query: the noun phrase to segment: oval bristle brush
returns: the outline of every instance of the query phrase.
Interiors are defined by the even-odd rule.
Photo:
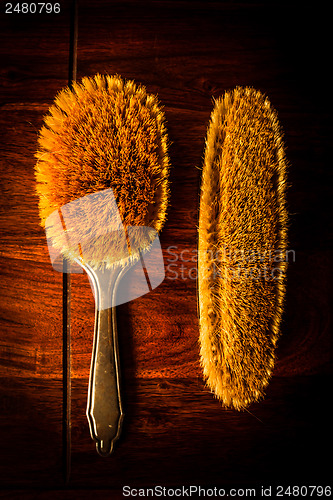
[[[37,188],[41,225],[47,228],[47,237],[58,251],[73,264],[77,263],[86,271],[93,285],[96,305],[95,330],[88,395],[87,414],[92,437],[96,441],[98,452],[102,455],[110,455],[114,443],[119,436],[123,415],[120,393],[120,374],[115,310],[117,286],[124,273],[150,246],[156,232],[160,231],[166,219],[166,211],[169,194],[169,164],[167,135],[164,116],[157,97],[147,93],[145,87],[136,84],[132,81],[124,81],[120,76],[96,76],[83,78],[81,83],[73,83],[72,88],[65,88],[59,93],[44,120],[44,124],[39,133],[36,172]],[[131,234],[132,252],[129,243],[128,232],[132,228]],[[148,231],[137,232],[138,227],[148,228]]]
[[[277,116],[267,97],[255,89],[238,87],[215,101],[207,134],[201,184],[199,219],[198,264],[198,302],[200,329],[200,353],[204,376],[209,387],[225,406],[240,410],[261,399],[271,376],[274,364],[276,343],[278,339],[285,291],[286,257],[287,245],[286,174],[287,169],[281,132]]]

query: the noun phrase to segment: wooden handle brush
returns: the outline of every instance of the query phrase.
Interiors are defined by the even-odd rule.
[[[41,225],[47,228],[47,235],[56,249],[72,263],[76,263],[86,270],[93,286],[96,305],[95,332],[88,394],[87,415],[92,436],[101,455],[110,455],[114,443],[119,436],[123,414],[120,393],[119,359],[115,310],[117,285],[128,268],[146,251],[165,222],[169,191],[169,164],[167,135],[164,116],[156,96],[148,94],[143,86],[137,85],[132,81],[124,81],[121,77],[95,75],[60,91],[46,116],[38,138],[37,164],[35,168]],[[131,232],[131,249],[128,245],[129,228],[135,229]],[[148,231],[134,231],[138,227],[148,228]]]
[[[286,254],[287,250],[286,165],[282,136],[277,116],[267,97],[254,89],[238,87],[217,100],[211,117],[206,140],[200,199],[198,257],[198,303],[200,322],[200,352],[204,375],[209,387],[222,402],[226,406],[240,410],[246,408],[249,404],[262,398],[272,372],[283,307],[287,263]]]

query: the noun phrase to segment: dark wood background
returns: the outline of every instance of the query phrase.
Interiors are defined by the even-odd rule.
[[[331,441],[331,269],[331,156],[328,151],[330,90],[327,71],[329,64],[327,25],[328,13],[318,4],[296,8],[287,3],[152,1],[79,1],[78,78],[100,72],[121,75],[145,84],[150,92],[157,93],[165,107],[170,140],[172,194],[168,220],[161,237],[166,267],[166,280],[153,292],[118,308],[124,396],[126,416],[122,437],[110,459],[99,457],[91,440],[85,414],[94,314],[93,299],[86,275],[72,276],[72,463],[70,481],[64,486],[62,444],[62,277],[50,265],[44,233],[39,224],[37,201],[34,191],[34,156],[37,132],[57,91],[67,84],[69,32],[69,3],[61,0],[61,14],[38,15],[4,14],[5,2],[1,3],[0,55],[1,196],[0,201],[1,257],[0,439],[1,461],[0,478],[3,498],[86,498],[93,494],[95,498],[115,498],[126,484],[136,487],[156,485],[244,486],[278,484],[329,484]],[[287,300],[275,372],[264,401],[241,413],[223,409],[204,386],[198,359],[198,325],[196,301],[195,262],[173,262],[168,247],[177,246],[177,254],[187,249],[186,258],[195,253],[198,215],[198,190],[206,130],[212,107],[212,98],[237,85],[251,85],[267,94],[278,112],[284,131],[290,168],[288,201],[291,218],[289,247],[296,251],[296,259],[289,267]]]

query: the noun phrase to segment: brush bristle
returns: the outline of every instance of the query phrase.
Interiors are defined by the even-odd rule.
[[[200,324],[200,352],[204,375],[209,387],[225,406],[240,410],[263,397],[274,366],[276,344],[279,334],[285,292],[287,239],[286,180],[287,168],[281,131],[276,113],[265,96],[255,89],[238,87],[215,102],[207,134],[200,196],[198,293]]]
[[[169,193],[169,170],[168,141],[164,115],[156,95],[147,94],[145,87],[136,84],[132,81],[125,81],[119,76],[105,76],[84,77],[81,83],[74,83],[71,89],[65,88],[59,93],[44,120],[44,124],[39,133],[37,157],[38,161],[35,167],[41,224],[45,227],[45,221],[50,214],[72,201],[94,193],[112,188],[122,221],[125,227],[132,226],[150,226],[159,232],[165,222]],[[77,223],[81,241],[94,240],[93,227],[107,227],[113,216],[109,209],[108,197],[104,203],[94,207],[94,213],[90,213],[88,226],[85,222],[87,218],[78,219]],[[68,258],[78,257],[67,249],[59,234],[52,235],[52,228],[48,228],[55,242]]]

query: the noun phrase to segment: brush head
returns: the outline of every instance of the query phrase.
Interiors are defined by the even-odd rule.
[[[169,163],[167,134],[164,115],[157,97],[147,93],[145,87],[124,80],[119,76],[96,76],[83,78],[81,83],[73,83],[72,88],[65,88],[59,93],[45,118],[38,139],[37,163],[35,168],[41,225],[46,226],[53,245],[71,260],[80,257],[78,245],[68,245],[68,237],[59,231],[59,226],[50,215],[59,211],[65,205],[69,206],[67,217],[68,225],[75,227],[77,241],[90,242],[85,246],[91,248],[86,254],[93,267],[100,266],[102,261],[107,267],[111,267],[121,254],[128,255],[127,248],[106,254],[101,243],[97,252],[95,243],[101,239],[101,228],[110,228],[115,232],[115,211],[119,211],[123,226],[146,226],[159,232],[165,222],[169,193]],[[93,200],[87,196],[98,192],[105,194],[96,201],[87,203],[78,210],[78,206],[69,202],[79,199]],[[138,235],[137,247],[144,250],[147,246],[147,231],[144,237]],[[114,197],[118,207],[113,207]]]
[[[241,409],[262,398],[272,373],[285,293],[286,255],[287,250],[286,169],[283,141],[276,113],[265,96],[255,89],[237,87],[216,101],[211,117],[207,135],[204,159],[200,200],[199,230],[198,301],[200,321],[200,352],[204,375],[210,388],[225,406]]]

